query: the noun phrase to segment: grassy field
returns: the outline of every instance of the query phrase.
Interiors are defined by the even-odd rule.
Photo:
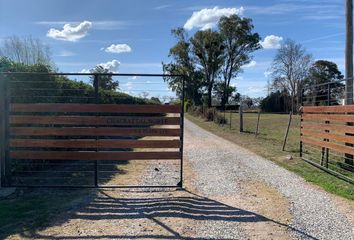
[[[244,133],[239,133],[239,114],[233,113],[231,117],[231,129],[229,124],[219,125],[212,122],[207,122],[201,118],[186,114],[187,118],[203,128],[210,131],[215,134],[238,144],[256,153],[301,176],[308,181],[313,183],[321,187],[325,190],[348,199],[354,200],[354,186],[344,181],[330,175],[301,160],[299,154],[300,120],[299,116],[294,116],[289,133],[288,142],[285,151],[282,151],[282,145],[286,127],[288,123],[289,116],[285,114],[262,114],[260,119],[259,134],[256,138],[254,133],[256,129],[257,117],[257,113],[244,113]],[[230,120],[230,114],[226,113],[226,118]],[[291,155],[292,159],[288,160]]]

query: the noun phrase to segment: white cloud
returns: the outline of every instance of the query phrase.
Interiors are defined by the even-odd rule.
[[[116,53],[118,53],[131,52],[132,50],[130,46],[126,44],[112,44],[112,45],[106,48],[105,47],[105,52]]]
[[[89,21],[92,23],[92,27],[93,29],[102,30],[112,30],[123,29],[129,26],[130,25],[132,25],[132,23],[125,21],[106,20],[104,21]],[[81,23],[77,21],[36,21],[32,23],[38,25],[58,26],[67,24],[74,25],[78,25]]]
[[[161,10],[169,7],[172,5],[159,5],[161,6],[157,6],[152,9],[156,10]]]
[[[88,69],[83,69],[78,73],[90,73],[90,70]]]
[[[273,72],[271,70],[268,70],[264,72],[264,75],[267,79]]]
[[[256,66],[257,64],[257,62],[253,60],[247,64],[246,64],[241,67],[246,68],[251,68]]]
[[[265,37],[263,41],[260,42],[260,43],[264,49],[275,49],[280,48],[281,44],[281,42],[283,39],[283,37],[281,37],[273,35],[269,35]]]
[[[119,61],[114,59],[114,60],[106,62],[107,63],[101,63],[97,65],[102,67],[103,67],[103,68],[108,70],[110,72],[117,73],[118,71],[119,65],[120,67],[120,63]]]
[[[63,57],[75,56],[76,54],[73,52],[66,50],[62,50],[58,55],[58,56]]]
[[[79,24],[75,26],[70,24],[66,24],[63,26],[63,30],[59,30],[54,28],[52,28],[48,31],[47,36],[48,37],[59,40],[75,42],[84,37],[88,34],[88,30],[92,27],[92,23],[88,21],[84,21]]]
[[[184,25],[184,28],[188,30],[192,30],[194,28],[198,28],[203,30],[211,28],[215,26],[219,19],[223,16],[229,16],[234,14],[241,15],[242,15],[244,9],[243,7],[237,8],[223,8],[215,7],[213,8],[205,8],[199,11],[195,11],[192,15],[187,21]]]
[[[121,85],[121,86],[126,88],[128,90],[132,90],[133,88],[133,83],[131,82],[127,82]]]

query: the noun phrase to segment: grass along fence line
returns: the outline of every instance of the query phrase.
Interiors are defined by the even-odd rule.
[[[284,151],[282,151],[282,147],[285,131],[288,124],[289,114],[280,114],[262,113],[260,117],[258,136],[255,136],[258,115],[257,112],[251,113],[246,112],[243,116],[243,127],[244,131],[240,134],[240,118],[239,113],[232,112],[231,115],[231,127],[229,122],[225,124],[217,124],[212,121],[207,121],[203,118],[187,112],[186,117],[201,127],[215,134],[246,148],[301,176],[306,180],[315,184],[321,187],[328,192],[341,196],[348,199],[354,200],[354,186],[327,173],[301,160],[299,156],[300,122],[300,115],[293,115],[289,131],[287,143]],[[230,112],[225,112],[226,122],[230,120]],[[220,112],[217,114],[225,114]]]

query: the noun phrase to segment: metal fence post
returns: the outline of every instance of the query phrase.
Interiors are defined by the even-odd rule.
[[[0,182],[0,186],[3,187],[5,186],[5,137],[5,88],[5,79],[3,74],[0,74],[0,123],[0,173],[1,177]]]
[[[327,88],[327,105],[330,106],[330,83],[328,83]]]
[[[9,92],[8,81],[4,75],[0,73],[0,110],[1,114],[0,119],[0,161],[1,187],[5,187],[10,185],[11,171],[10,173],[11,166],[10,168],[9,149],[9,118],[8,120],[9,114]]]
[[[177,185],[177,186],[182,188],[183,186],[183,150],[184,130],[184,110],[185,92],[185,76],[183,76],[182,81],[182,87],[181,106],[181,121],[180,125],[181,129],[180,144],[181,142],[180,149],[180,159],[181,157],[180,166],[180,181]]]
[[[242,104],[240,104],[239,109],[240,124],[240,131],[242,134],[243,130],[243,113]]]
[[[100,103],[99,88],[99,75],[95,74],[94,76],[94,80],[95,98],[95,103],[98,104]],[[94,173],[95,171],[94,179],[94,183],[95,187],[98,187],[98,160],[95,160],[94,163]],[[100,140],[99,139],[99,137],[96,137],[96,141]],[[96,152],[100,151],[99,150],[99,148],[96,148]]]

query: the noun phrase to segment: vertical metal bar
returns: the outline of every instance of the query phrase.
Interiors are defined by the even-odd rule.
[[[94,80],[95,98],[95,103],[98,104],[100,103],[99,88],[99,77],[96,73],[94,76]],[[95,173],[94,178],[94,183],[95,187],[98,187],[98,160],[95,160],[94,163],[94,169]],[[100,151],[98,150],[100,149],[96,148],[96,152]],[[96,140],[97,142],[98,138],[96,135]]]
[[[6,103],[5,96],[5,78],[3,74],[0,74],[0,124],[0,173],[1,177],[0,178],[0,187],[2,187],[6,186],[5,181],[5,131],[5,101]]]
[[[328,83],[327,88],[327,106],[330,106],[330,83]]]
[[[180,181],[177,185],[177,186],[182,188],[183,186],[183,158],[184,134],[184,110],[185,92],[184,94],[185,88],[185,76],[183,76],[182,79],[182,84],[181,109],[181,122],[180,124],[181,130],[180,143],[181,141],[180,152],[181,157],[180,164]]]
[[[329,156],[329,150],[330,149],[326,148],[326,162],[325,167],[328,168]]]
[[[328,168],[329,149],[327,147],[325,150],[325,167]],[[325,124],[330,124],[330,121],[325,121]],[[331,140],[327,139],[324,139],[324,141],[328,142]],[[327,133],[331,132],[327,129],[327,130],[324,131]]]
[[[323,166],[324,162],[325,153],[325,149],[323,146],[321,149],[321,158],[320,165]]]
[[[10,149],[9,145],[10,133],[9,119],[10,105],[10,96],[9,78],[4,78],[5,101],[4,110],[4,131],[5,135],[4,139],[5,139],[4,145],[5,155],[5,185],[7,186],[11,186],[11,164],[10,153],[9,149]]]
[[[303,137],[302,130],[303,129],[302,124],[303,120],[302,115],[302,109],[304,105],[303,103],[304,93],[304,88],[302,88],[300,98],[300,102],[301,106],[300,111],[301,116],[300,125],[300,158],[302,158],[303,154],[303,148],[302,135]]]
[[[229,123],[230,127],[230,131],[232,128],[232,106],[230,109],[230,125]]]
[[[243,130],[243,115],[242,102],[239,107],[239,112],[240,124],[239,128],[240,126],[240,131],[242,134]]]

